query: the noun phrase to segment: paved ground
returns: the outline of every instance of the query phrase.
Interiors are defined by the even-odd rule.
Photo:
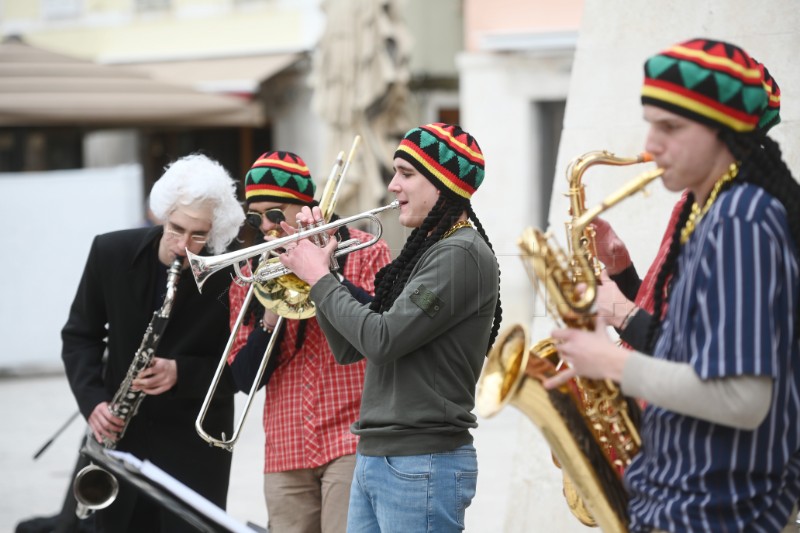
[[[64,376],[59,374],[18,377],[0,377],[0,422],[3,428],[0,440],[0,472],[3,480],[0,484],[0,533],[13,532],[17,521],[33,516],[53,514],[59,510],[70,480],[79,442],[86,428],[82,418],[75,419],[38,460],[31,459],[35,453],[77,409]],[[468,532],[499,532],[505,519],[512,468],[512,459],[520,413],[512,408],[507,408],[494,418],[479,421],[480,427],[475,432],[480,472],[477,495],[467,513]],[[263,396],[259,396],[248,418],[234,453],[228,511],[230,515],[244,523],[248,521],[264,526],[266,519],[261,469],[263,465],[263,438],[259,413],[263,405]],[[238,399],[240,407],[243,397],[240,393]]]

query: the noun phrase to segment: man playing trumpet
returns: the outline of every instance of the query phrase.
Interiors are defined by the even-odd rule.
[[[348,532],[447,532],[464,530],[465,512],[475,494],[478,473],[476,453],[470,429],[477,427],[474,413],[475,389],[487,351],[496,337],[500,324],[499,271],[495,255],[469,200],[484,179],[484,157],[475,139],[458,126],[436,123],[411,129],[398,146],[394,160],[395,173],[388,188],[400,204],[399,224],[413,229],[398,257],[377,274],[375,300],[365,306],[344,289],[326,267],[334,248],[333,242],[321,249],[304,239],[280,257],[283,263],[312,286],[311,296],[317,306],[318,319],[340,364],[368,364],[360,418],[351,429],[360,438],[351,492]],[[304,222],[321,218],[318,210],[303,209]]]

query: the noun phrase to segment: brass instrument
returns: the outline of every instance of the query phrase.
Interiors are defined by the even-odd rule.
[[[326,223],[332,216],[339,189],[360,140],[358,135],[354,141],[346,163],[342,166],[343,153],[339,154],[326,184],[320,205],[324,220],[300,229],[297,233],[240,250],[210,257],[197,256],[186,250],[190,265],[200,292],[207,278],[227,266],[233,266],[237,276],[237,282],[250,284],[240,311],[198,415],[195,422],[195,428],[200,437],[211,445],[231,451],[238,439],[276,343],[286,318],[302,319],[314,316],[315,308],[309,297],[310,287],[275,258],[267,258],[269,254],[283,248],[286,244],[309,238],[322,247],[327,241],[330,231],[361,220],[372,220],[379,230],[373,238],[363,243],[356,238],[339,243],[331,259],[331,270],[338,268],[335,258],[375,244],[382,236],[382,224],[376,215],[384,210],[399,208],[399,202],[330,223]],[[204,430],[203,425],[215,391],[221,379],[236,336],[243,322],[253,295],[268,309],[279,315],[251,387],[244,407],[230,438],[223,433],[220,438],[214,437]],[[244,275],[239,264],[260,254],[261,259],[259,265],[251,276]]]
[[[271,264],[257,275],[247,276],[241,270],[240,263],[265,252],[272,252],[285,247],[287,244],[306,239],[318,237],[322,234],[361,221],[370,221],[377,226],[376,236],[366,242],[362,242],[357,239],[352,239],[339,243],[333,256],[338,257],[370,246],[376,243],[382,234],[382,224],[377,215],[387,210],[399,208],[400,202],[396,200],[387,205],[325,224],[318,223],[307,229],[303,229],[291,235],[235,251],[212,256],[199,256],[187,251],[187,255],[197,286],[200,291],[208,277],[229,266],[233,266],[237,281],[243,283],[261,283],[292,272],[280,263]]]
[[[118,388],[109,405],[109,409],[112,415],[123,420],[123,424],[116,441],[103,437],[102,448],[114,449],[117,443],[124,435],[132,418],[137,414],[140,405],[145,396],[144,392],[133,389],[133,381],[140,373],[151,365],[158,345],[166,328],[174,301],[177,284],[180,277],[183,258],[177,256],[168,269],[165,299],[160,309],[154,312],[140,345],[128,369],[125,377]],[[73,492],[77,501],[76,514],[80,519],[85,519],[94,511],[108,507],[116,498],[119,488],[118,481],[110,472],[94,464],[89,464],[78,472],[73,482]],[[87,430],[87,447],[98,447],[91,430]]]
[[[599,526],[604,532],[627,531],[627,498],[621,480],[623,470],[639,450],[640,440],[631,406],[615,384],[607,380],[594,380],[576,377],[557,390],[547,391],[542,385],[543,380],[556,374],[563,367],[555,342],[549,337],[528,348],[528,336],[525,327],[514,325],[502,334],[489,354],[479,385],[477,400],[478,412],[489,418],[509,403],[515,405],[540,428],[564,474],[564,493],[571,511],[584,525]],[[569,257],[549,236],[534,228],[525,228],[518,242],[526,270],[533,284],[543,295],[549,312],[559,325],[583,329],[594,329],[595,318],[594,303],[600,266],[596,259],[594,230],[589,224],[599,215],[622,200],[638,192],[664,173],[660,168],[640,175],[591,209],[585,209],[582,175],[589,166],[596,164],[627,165],[650,161],[648,153],[634,158],[619,158],[607,152],[591,152],[573,161],[568,170],[571,221],[567,225]],[[584,284],[584,291],[578,290],[578,284]]]
[[[280,265],[276,257],[267,262],[262,262],[254,274],[255,278],[264,277],[265,281],[254,284],[255,296],[264,307],[282,317],[297,319],[304,319],[312,317],[316,312],[314,304],[309,297],[310,289],[309,285],[290,272],[275,278],[269,278],[267,274]],[[341,186],[362,138],[356,135],[345,163],[343,159],[344,152],[340,152],[326,182],[319,204],[323,222],[329,222],[332,217]],[[322,245],[327,241],[327,234],[320,234],[320,238],[317,244]],[[338,267],[335,258],[331,258],[331,269],[335,271]]]

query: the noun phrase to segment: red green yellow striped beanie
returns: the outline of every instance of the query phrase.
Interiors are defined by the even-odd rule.
[[[694,39],[673,46],[649,58],[644,65],[645,78],[641,99],[643,104],[654,105],[683,116],[716,127],[724,127],[737,132],[748,132],[756,130],[763,119],[769,115],[771,98],[776,96],[779,110],[780,93],[776,83],[772,94],[764,78],[765,69],[741,48],[729,43],[705,39]],[[776,123],[773,116],[761,125],[770,126]]]
[[[295,153],[280,151],[268,151],[260,156],[254,163],[245,177],[245,200],[248,205],[253,202],[267,201],[285,203],[309,205],[313,203],[316,186],[304,161]]]
[[[469,200],[484,179],[484,160],[482,152],[476,140],[458,126],[441,123],[433,123],[412,129],[406,134],[395,152],[394,157],[406,160],[437,187],[441,191],[449,195]]]
[[[758,66],[762,73],[762,83],[769,96],[769,102],[767,107],[759,118],[758,129],[765,132],[781,121],[780,114],[780,106],[781,94],[780,89],[777,83],[763,64],[757,62]]]

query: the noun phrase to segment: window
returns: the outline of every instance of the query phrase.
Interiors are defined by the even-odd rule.
[[[140,12],[161,11],[170,9],[171,5],[171,0],[136,0],[135,3],[136,11]]]
[[[562,101],[543,102],[536,103],[538,122],[538,130],[541,141],[540,146],[541,150],[539,159],[540,163],[539,172],[541,179],[541,187],[539,194],[541,220],[535,222],[538,227],[546,227],[553,184],[552,176],[557,172],[556,165],[561,134],[563,126],[566,102]]]
[[[82,0],[40,0],[41,13],[43,19],[47,20],[76,18],[80,16],[82,12]]]
[[[2,128],[0,132],[0,172],[15,172],[57,170],[82,168],[83,164],[83,133],[79,130],[71,128],[46,128],[42,129],[26,128]]]

